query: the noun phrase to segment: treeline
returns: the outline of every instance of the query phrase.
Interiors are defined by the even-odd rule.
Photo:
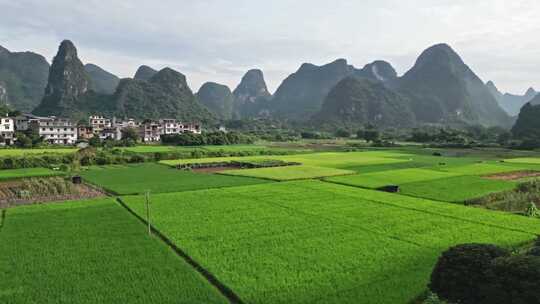
[[[0,169],[12,169],[41,167],[52,168],[59,168],[62,170],[68,170],[72,167],[96,165],[122,164],[152,162],[164,160],[181,159],[190,159],[210,157],[224,157],[247,156],[270,155],[284,155],[296,152],[292,151],[267,149],[243,150],[233,149],[229,150],[225,147],[218,150],[208,150],[196,148],[184,151],[180,150],[175,150],[163,152],[138,153],[119,148],[103,148],[97,149],[93,147],[88,147],[77,152],[68,154],[42,154],[18,156],[12,156],[0,157]]]
[[[255,143],[256,137],[236,132],[219,132],[213,132],[198,134],[189,133],[161,135],[161,142],[166,145],[189,146],[218,145],[250,144]]]

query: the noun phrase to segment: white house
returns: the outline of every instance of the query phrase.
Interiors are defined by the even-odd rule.
[[[4,144],[8,145],[12,144],[15,138],[15,120],[12,118],[8,117],[4,117],[0,119],[0,136],[2,136],[4,140]]]
[[[78,138],[77,132],[78,134],[77,128],[70,120],[66,119],[59,118],[53,117],[49,117],[43,118],[44,117],[33,120],[30,121],[30,127],[38,131],[39,135],[45,139],[43,140],[53,144],[75,144]]]

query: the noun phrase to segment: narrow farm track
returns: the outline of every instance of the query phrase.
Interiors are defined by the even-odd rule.
[[[152,232],[157,236],[167,245],[179,256],[182,258],[198,272],[213,286],[232,304],[244,304],[240,297],[230,288],[223,283],[213,274],[196,261],[180,248],[177,246],[163,234],[157,229],[154,226],[150,225]],[[136,213],[119,198],[115,200],[132,215],[134,216],[145,225],[149,225],[147,221]]]

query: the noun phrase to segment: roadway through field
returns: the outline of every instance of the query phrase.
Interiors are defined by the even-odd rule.
[[[183,259],[199,273],[213,286],[232,304],[245,304],[236,293],[230,288],[223,283],[213,274],[196,261],[184,251],[177,246],[155,227],[152,225],[150,225],[152,232],[157,236],[179,256]],[[135,217],[145,225],[148,225],[148,222],[142,217],[137,214],[118,197],[116,201],[132,215]]]

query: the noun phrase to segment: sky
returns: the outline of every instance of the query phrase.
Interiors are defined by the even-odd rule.
[[[168,66],[185,74],[194,92],[206,81],[222,83],[234,88],[248,69],[257,68],[263,70],[269,89],[273,92],[284,78],[297,70],[302,63],[309,62],[321,65],[342,57],[358,68],[375,60],[385,60],[391,63],[400,75],[408,70],[422,51],[432,45],[443,42],[451,45],[484,81],[493,80],[502,92],[523,93],[530,86],[540,89],[540,39],[536,39],[540,31],[540,5],[534,0],[336,0],[332,1],[322,0],[161,0],[157,1],[123,0],[0,0],[0,44],[12,51],[32,51],[44,55],[50,63],[61,41],[66,38],[72,40],[78,48],[79,56],[84,63],[93,63],[121,77],[132,77],[139,65],[145,64],[158,69]]]

